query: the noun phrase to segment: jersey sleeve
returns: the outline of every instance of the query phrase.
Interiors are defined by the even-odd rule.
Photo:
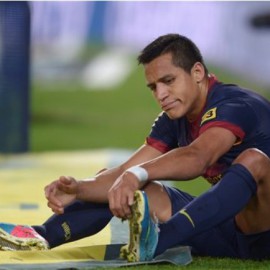
[[[151,131],[149,135],[146,139],[146,144],[151,146],[163,153],[167,152],[172,149],[176,147],[177,147],[177,136],[176,127],[173,120],[169,119],[169,117],[163,111],[156,119],[152,127]]]
[[[241,143],[246,135],[251,133],[254,129],[257,120],[256,115],[250,105],[249,105],[242,101],[234,102],[228,103],[213,107],[206,111],[201,120],[201,125],[199,133],[201,134],[206,130],[211,127],[222,127],[226,129],[231,131],[237,138],[237,143]]]

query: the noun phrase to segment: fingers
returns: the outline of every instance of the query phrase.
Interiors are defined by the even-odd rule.
[[[133,180],[131,177],[124,174],[117,179],[109,191],[108,194],[109,205],[110,209],[114,216],[125,219],[130,217],[131,215],[131,210],[130,206],[133,204],[134,200],[134,194],[135,190],[137,190],[139,185],[137,180],[133,178]]]
[[[45,195],[47,199],[51,196],[56,194],[57,191],[59,191],[67,193],[72,193],[75,188],[76,182],[74,178],[67,176],[60,176],[58,180],[56,180],[47,186],[45,188]]]
[[[54,213],[59,214],[63,213],[64,209],[61,201],[57,199],[56,193],[57,191],[57,181],[54,181],[49,185],[45,187],[45,196],[48,202],[47,201],[47,205]]]
[[[60,176],[59,181],[57,185],[58,190],[59,190],[68,194],[75,193],[76,183],[75,179],[69,176]]]
[[[54,196],[57,189],[57,181],[55,181],[45,187],[44,192],[45,190],[45,195],[46,199],[50,201],[51,199],[54,200]]]
[[[48,185],[44,188],[45,194],[45,196],[48,201],[47,205],[54,213],[58,214],[62,214],[64,211],[64,205],[62,201],[63,199],[64,194],[72,193],[71,192],[71,188],[72,190],[71,184],[74,182],[72,181],[77,182],[71,177],[60,176],[58,180],[53,181],[52,183]]]
[[[64,212],[64,207],[59,207],[59,206],[54,204],[50,202],[48,202],[47,205],[55,214],[63,214]]]
[[[114,192],[110,192],[109,199],[109,205],[110,209],[114,216],[118,217],[119,218],[123,218],[125,219],[130,217],[131,213],[130,207],[128,203],[127,196],[126,196],[123,194],[121,195]]]
[[[131,194],[129,194],[128,199],[128,205],[131,206],[133,205],[134,201],[134,192]]]
[[[71,181],[74,181],[74,178],[69,176],[60,176],[59,179],[59,183],[65,185],[69,185],[73,182]]]

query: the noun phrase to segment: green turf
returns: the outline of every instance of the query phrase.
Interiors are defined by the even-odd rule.
[[[138,70],[132,74],[128,80],[116,89],[105,91],[88,91],[75,82],[64,83],[44,84],[40,85],[37,81],[33,85],[32,95],[31,126],[31,151],[65,150],[80,149],[109,148],[127,148],[132,149],[136,148],[142,144],[151,127],[153,121],[159,112],[159,108],[152,99],[151,92],[147,90],[142,79],[142,71]]]
[[[247,260],[245,261],[233,259],[217,259],[204,257],[204,258],[199,257],[195,257],[190,265],[184,266],[177,266],[168,264],[162,265],[153,265],[147,266],[147,265],[138,267],[141,270],[172,270],[176,269],[197,270],[226,270],[224,269],[231,270],[269,270],[270,261],[253,261]],[[121,267],[121,269],[134,269],[134,267]],[[115,268],[105,268],[108,270],[111,270]]]
[[[206,258],[196,257],[198,258],[193,258],[193,262],[186,266],[163,265],[141,266],[140,265],[140,270],[172,270],[176,269],[199,270],[222,270],[226,269],[231,270],[265,270],[269,269],[269,266],[270,262],[268,261],[251,261],[249,260],[245,261],[233,259],[220,259]],[[129,268],[124,268],[127,269]]]

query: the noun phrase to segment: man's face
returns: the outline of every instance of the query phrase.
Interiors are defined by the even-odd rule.
[[[200,98],[198,98],[199,93],[197,78],[192,68],[190,75],[181,68],[175,66],[172,62],[172,55],[169,53],[160,56],[156,58],[152,61],[144,66],[145,70],[145,74],[147,85],[151,90],[155,98],[163,111],[165,111],[171,119],[176,119],[185,115],[192,117],[196,110],[197,105],[197,101],[199,102]]]

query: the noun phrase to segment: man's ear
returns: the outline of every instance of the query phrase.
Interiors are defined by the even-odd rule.
[[[204,79],[205,75],[205,69],[201,62],[196,62],[192,68],[191,71],[191,73],[197,83],[199,83]]]

